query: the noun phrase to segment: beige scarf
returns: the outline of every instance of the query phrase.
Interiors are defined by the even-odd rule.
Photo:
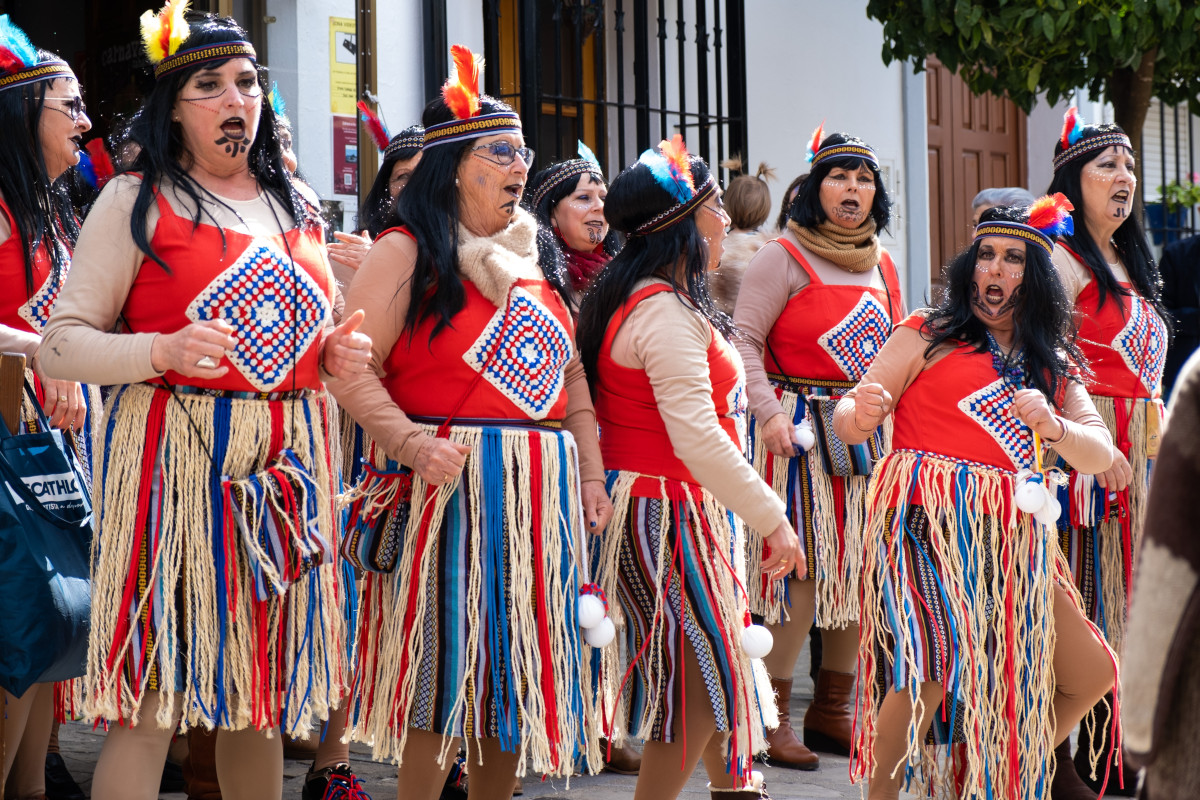
[[[852,273],[861,273],[875,268],[880,262],[880,244],[875,234],[877,225],[869,216],[857,229],[847,229],[826,220],[815,228],[802,227],[792,220],[788,220],[787,227],[803,245],[816,255],[826,259],[845,271]]]

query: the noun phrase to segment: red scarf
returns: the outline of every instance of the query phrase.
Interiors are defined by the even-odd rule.
[[[604,251],[602,242],[591,252],[575,250],[568,245],[556,228],[555,233],[565,260],[572,289],[577,292],[582,292],[588,288],[595,277],[599,272],[611,259]]]

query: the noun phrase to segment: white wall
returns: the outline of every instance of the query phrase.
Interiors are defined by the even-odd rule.
[[[1064,114],[1072,103],[1065,99],[1051,106],[1042,95],[1027,117],[1027,150],[1026,157],[1028,190],[1036,197],[1043,195],[1050,184],[1053,174],[1053,160],[1054,144],[1061,134]]]
[[[825,0],[756,0],[746,5],[746,33],[750,160],[754,166],[764,161],[776,169],[779,179],[772,185],[773,207],[778,208],[787,185],[797,175],[808,171],[804,153],[814,129],[824,120],[826,133],[844,132],[860,137],[871,145],[889,173],[888,190],[894,204],[893,221],[881,238],[904,276],[907,245],[905,189],[902,85],[903,71],[912,67],[895,63],[885,68],[880,57],[883,42],[882,25],[866,17],[865,2],[829,2]],[[924,152],[925,141],[908,143]]]

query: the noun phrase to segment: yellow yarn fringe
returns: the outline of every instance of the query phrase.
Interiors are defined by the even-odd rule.
[[[858,761],[852,763],[852,779],[871,775],[878,708],[883,699],[875,680],[877,651],[895,654],[884,603],[924,614],[910,587],[892,570],[892,596],[886,596],[882,575],[901,559],[901,539],[892,532],[904,524],[894,517],[893,498],[909,498],[915,485],[928,516],[930,557],[946,591],[945,606],[954,616],[953,643],[960,665],[959,712],[965,736],[965,767],[962,776],[967,793],[985,790],[984,765],[987,761],[990,784],[997,796],[1034,797],[1043,766],[1052,763],[1054,746],[1051,713],[1054,685],[1052,662],[1054,643],[1053,586],[1058,582],[1082,607],[1068,568],[1052,533],[1015,508],[1013,472],[973,465],[965,496],[956,499],[955,480],[962,464],[929,454],[899,451],[886,456],[877,467],[869,498],[863,587],[857,720]],[[922,710],[916,701],[908,733],[907,762],[921,765],[909,790],[920,796],[951,796],[955,786],[954,765],[916,734]],[[910,691],[918,689],[918,661],[910,634],[900,644]],[[998,580],[1003,574],[1016,605],[1011,642],[1006,639],[1005,585]],[[1015,654],[1013,683],[1006,681],[1004,655],[1010,646]],[[1005,712],[1009,693],[1016,693],[1018,713],[1013,727]],[[970,547],[964,550],[957,539],[960,524],[969,531]],[[1018,749],[1018,771],[1012,769],[1009,746],[1015,739]],[[986,650],[988,631],[994,633],[995,659]],[[977,577],[973,593],[964,578],[968,571]],[[880,766],[888,772],[905,768],[901,764]],[[994,622],[989,625],[988,608],[994,609]],[[987,578],[991,558],[992,580]],[[1005,574],[1005,554],[1010,566]]]
[[[799,472],[811,474],[811,492],[812,518],[804,521],[806,529],[801,536],[806,543],[806,557],[816,580],[815,624],[821,629],[835,629],[857,624],[860,613],[859,587],[864,529],[866,525],[866,507],[870,476],[844,476],[845,505],[844,543],[839,554],[833,482],[835,478],[826,472],[816,447],[797,456]],[[776,624],[787,615],[783,579],[770,583],[764,591],[763,582],[759,577],[762,560],[762,540],[770,531],[748,536],[747,565],[749,574],[755,576],[749,588],[751,611],[762,616],[767,624]],[[772,490],[786,503],[790,503],[788,492],[789,459],[775,456],[765,446],[759,425],[751,456],[752,465],[765,481],[770,469]],[[801,400],[797,391],[776,385],[787,420],[793,420]],[[892,422],[890,415],[884,423],[884,442],[890,449]],[[798,512],[790,518],[793,523],[800,516]]]
[[[396,570],[389,574],[367,573],[360,591],[355,687],[362,704],[348,725],[347,738],[371,745],[374,759],[402,763],[411,713],[418,700],[418,668],[427,647],[436,647],[436,642],[426,642],[419,625],[404,631],[409,576],[421,575],[413,619],[424,620],[439,576],[436,572],[438,537],[450,499],[461,484],[467,494],[469,547],[474,555],[468,570],[466,608],[479,609],[484,585],[483,543],[487,529],[500,521],[485,518],[483,458],[479,458],[483,427],[453,425],[449,440],[472,447],[458,480],[431,489],[432,510],[424,549],[416,548],[428,484],[414,470],[412,488],[413,504]],[[568,431],[545,431],[541,439],[542,485],[529,487],[530,433],[528,429],[506,428],[501,439],[505,491],[504,525],[507,530],[509,585],[534,589],[536,569],[540,568],[552,619],[562,617],[570,592],[577,592],[576,576],[559,572],[564,548],[558,534],[565,527],[576,544],[583,535],[582,504],[560,505],[558,485],[562,472],[573,496],[578,497],[580,482],[576,444]],[[581,741],[579,731],[598,731],[594,708],[584,702],[582,718],[563,702],[558,702],[557,753],[553,749],[546,703],[540,690],[542,673],[552,671],[554,685],[562,698],[591,684],[590,660],[581,646],[573,658],[568,626],[550,624],[552,663],[543,663],[538,648],[538,630],[533,600],[506,608],[515,673],[508,677],[518,688],[521,733],[518,755],[518,776],[531,772],[569,779],[575,770],[575,747],[584,753],[589,771],[595,775],[602,765],[597,737]],[[467,630],[467,658],[448,728],[463,727],[462,742],[469,762],[486,731],[475,729],[483,712],[477,678],[484,620],[474,615]],[[540,491],[544,563],[535,566],[532,538],[532,507],[530,491]],[[443,731],[442,762],[450,753],[451,733]],[[561,462],[558,450],[559,434],[566,439],[567,461]],[[380,447],[371,462],[382,469],[387,459]],[[370,589],[376,596],[371,606],[362,600]],[[407,654],[407,673],[400,674],[402,654]],[[437,427],[424,424],[425,433],[436,436]]]
[[[108,397],[103,418],[113,429],[107,468],[103,451],[95,454],[97,522],[93,547],[93,623],[86,680],[88,717],[137,723],[146,690],[158,691],[163,698],[156,719],[159,728],[172,726],[177,698],[183,703],[182,728],[208,723],[199,708],[215,709],[219,695],[228,699],[229,729],[270,728],[281,724],[288,734],[305,737],[336,707],[345,690],[345,624],[338,600],[337,564],[324,564],[316,569],[320,607],[314,615],[311,661],[305,652],[306,616],[311,594],[309,578],[293,584],[284,597],[268,599],[268,630],[277,630],[281,614],[287,613],[287,628],[269,643],[270,687],[266,710],[253,708],[254,669],[259,647],[254,638],[254,587],[245,553],[240,549],[230,575],[237,587],[237,604],[229,616],[224,649],[224,682],[217,687],[218,633],[217,582],[224,579],[214,564],[211,539],[220,535],[221,521],[212,517],[211,484],[214,398],[180,393],[166,403],[163,440],[159,448],[162,497],[158,552],[142,568],[147,587],[164,586],[158,600],[162,623],[146,654],[147,667],[142,685],[130,686],[123,670],[135,634],[131,631],[119,645],[118,656],[111,671],[106,664],[119,619],[129,611],[120,603],[132,557],[146,424],[156,388],[136,384]],[[328,542],[337,542],[327,458],[339,447],[329,405],[316,395],[283,403],[284,430],[283,447],[291,447],[310,470],[317,488],[318,529]],[[264,469],[270,461],[271,415],[268,401],[232,400],[228,448],[221,469],[223,475],[243,477]],[[182,686],[176,683],[175,666],[180,638],[190,634],[192,624],[204,635],[189,642]],[[304,413],[305,403],[310,407],[315,436],[313,463],[308,463],[309,435]],[[144,619],[150,590],[140,598],[137,616]],[[283,673],[273,671],[282,660]]]
[[[732,633],[731,651],[738,667],[737,685],[754,689],[748,693],[748,705],[742,696],[726,698],[736,722],[734,732],[739,753],[746,756],[766,752],[765,730],[779,725],[770,678],[761,660],[748,658],[741,649],[740,635],[748,607],[720,552],[713,552],[705,539],[693,537],[697,559],[706,568],[703,577],[716,596],[722,626]],[[659,518],[656,586],[664,587],[672,560],[668,540],[671,504],[665,478],[620,470],[610,492],[614,513],[604,533],[599,567],[594,577],[609,599],[609,613],[619,631],[626,623],[617,588],[621,550],[633,502],[633,484],[644,477],[659,482],[662,513]],[[661,624],[667,600],[666,591],[659,592],[645,656],[650,659],[648,695],[642,717],[636,723],[634,738],[649,738],[655,723],[654,715],[668,686],[669,665],[659,662],[660,654],[667,651],[665,624]],[[626,671],[619,645],[623,638],[620,634],[602,652],[602,677],[596,702],[608,712],[614,744],[620,744],[628,733],[630,712],[627,697],[620,694],[620,683]],[[707,521],[726,557],[733,554],[732,566],[742,584],[746,586],[744,526],[738,521],[728,542],[720,538],[729,528],[726,508],[709,492],[701,487],[702,502],[697,506],[690,494],[685,505],[693,531],[701,530],[701,518]]]

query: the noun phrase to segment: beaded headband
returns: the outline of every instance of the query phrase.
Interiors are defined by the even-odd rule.
[[[73,77],[74,73],[66,62],[58,58],[39,62],[39,54],[26,35],[19,27],[12,23],[8,15],[0,15],[0,90],[17,87],[43,80],[49,80],[61,77]]]
[[[402,133],[395,136],[383,151],[383,156],[385,160],[390,156],[400,150],[407,149],[422,149],[424,142],[424,134],[423,129],[413,133],[407,134]]]
[[[644,235],[661,231],[679,222],[690,214],[716,191],[716,182],[714,176],[710,174],[708,178],[695,192],[688,200],[677,204],[656,215],[639,226],[633,231],[633,235]]]
[[[1073,209],[1072,205],[1062,192],[1037,199],[1028,209],[1028,223],[1022,223],[1005,220],[990,220],[979,224],[975,231],[975,241],[990,236],[1004,236],[1034,243],[1042,247],[1048,255],[1052,255],[1055,239],[1060,235],[1073,233],[1073,219],[1070,214]]]
[[[480,115],[464,120],[457,119],[425,127],[423,139],[423,148],[452,143],[499,133],[518,133],[522,131],[520,118],[515,113],[506,111],[485,115]]]
[[[1083,136],[1084,123],[1076,107],[1072,105],[1064,115],[1064,124],[1060,139],[1061,145],[1064,149],[1053,160],[1053,171],[1057,172],[1068,163],[1085,154],[1112,146],[1124,147],[1133,150],[1130,138],[1124,132],[1110,132],[1087,138]]]
[[[532,206],[536,208],[549,193],[556,187],[573,178],[587,174],[593,175],[603,181],[603,176],[598,164],[584,159],[574,159],[560,163],[556,172],[550,176],[539,185],[532,196]]]
[[[234,58],[245,57],[256,63],[256,51],[250,43],[245,41],[230,41],[178,52],[155,65],[154,70],[155,79],[158,79],[166,75],[204,62]]]
[[[823,148],[819,145],[823,137],[823,122],[815,130],[808,146],[806,159],[812,167],[816,167],[821,161],[831,158],[846,157],[856,157],[865,160],[878,170],[879,164],[876,154],[871,148],[861,144],[847,142],[839,143],[831,143]]]
[[[147,58],[153,66],[156,79],[176,71],[209,61],[245,57],[256,63],[256,53],[254,47],[248,42],[240,40],[216,43],[184,50],[179,49],[192,34],[185,15],[189,9],[189,0],[168,0],[158,13],[148,10],[140,18],[141,35]]]
[[[481,107],[479,88],[480,70],[484,61],[465,46],[456,44],[451,47],[451,54],[455,67],[454,75],[446,81],[441,90],[443,102],[455,118],[451,120],[426,127],[423,140],[424,147],[453,143],[499,133],[521,133],[521,121],[515,112],[508,111],[489,114],[480,114]]]

